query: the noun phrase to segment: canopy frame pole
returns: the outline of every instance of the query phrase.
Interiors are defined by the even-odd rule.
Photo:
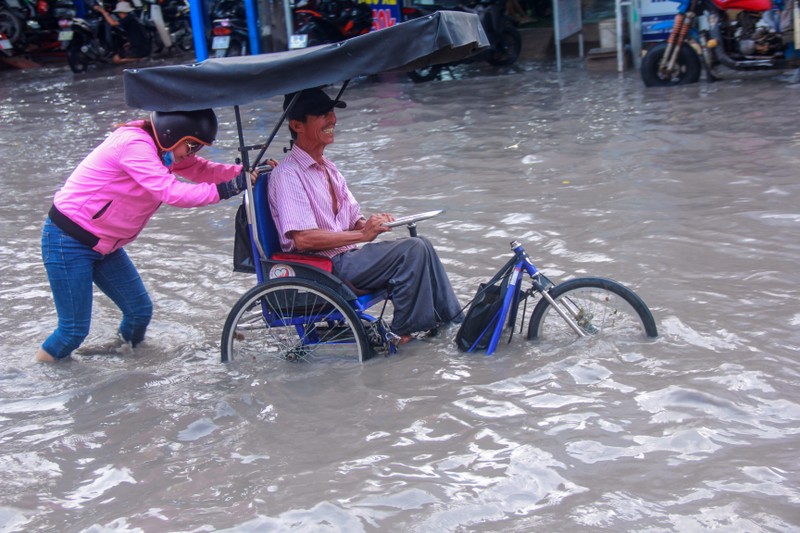
[[[244,202],[246,216],[253,240],[261,260],[266,260],[267,258],[259,238],[257,226],[255,220],[254,204],[252,200],[254,196],[253,184],[250,179],[246,179],[246,188]],[[243,170],[248,178],[250,171],[248,147],[245,144],[242,120],[239,106],[235,104],[234,109],[241,159]]]

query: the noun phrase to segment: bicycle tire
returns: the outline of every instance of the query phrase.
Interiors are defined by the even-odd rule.
[[[568,304],[574,306],[574,311],[570,313],[575,321],[587,335],[599,335],[619,337],[632,337],[643,335],[653,338],[657,336],[657,327],[651,311],[645,303],[635,292],[618,282],[602,278],[576,278],[565,282],[549,289],[548,294],[559,304]],[[531,316],[527,339],[552,341],[575,340],[578,336],[551,305],[548,300],[542,298],[537,304]]]
[[[351,359],[361,362],[371,358],[373,352],[362,322],[351,305],[342,297],[323,285],[312,281],[292,278],[267,281],[256,286],[245,293],[232,308],[224,325],[221,340],[221,362],[227,362],[236,359],[250,358],[256,361],[270,355],[283,360],[313,361],[324,358]]]

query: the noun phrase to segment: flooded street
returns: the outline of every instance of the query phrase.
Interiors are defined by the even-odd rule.
[[[399,76],[354,81],[343,96],[349,106],[338,113],[336,141],[326,152],[346,176],[364,211],[401,215],[443,208],[445,213],[418,226],[438,248],[462,305],[509,257],[509,240],[520,239],[539,268],[555,281],[586,275],[614,278],[633,288],[652,308],[661,337],[623,343],[587,338],[563,348],[531,343],[518,333],[492,357],[458,352],[453,330],[406,345],[398,355],[361,364],[219,363],[219,336],[229,310],[256,279],[231,270],[236,199],[198,210],[162,207],[138,240],[126,247],[154,300],[155,314],[144,345],[127,356],[83,357],[53,367],[33,364],[33,353],[57,323],[40,251],[41,228],[54,194],[78,162],[117,124],[143,115],[125,106],[120,70],[110,69],[76,77],[65,68],[0,73],[0,159],[3,165],[0,201],[0,354],[0,531],[106,532],[293,531],[499,532],[558,531],[787,531],[800,529],[800,268],[800,87],[769,76],[646,91],[637,73],[589,72],[574,59],[559,74],[548,64],[529,62],[501,76],[472,66],[462,79],[416,85]],[[264,141],[273,125],[283,99],[274,98],[243,107],[249,143]],[[100,344],[114,337],[120,313],[96,290],[89,343]],[[230,163],[238,154],[233,109],[219,109],[220,141],[203,156]],[[289,137],[284,127],[268,155],[280,159]]]

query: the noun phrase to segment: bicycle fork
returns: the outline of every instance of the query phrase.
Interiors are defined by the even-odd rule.
[[[577,316],[579,311],[577,310],[570,309],[568,304],[565,303],[565,307],[570,310],[570,313],[564,310],[561,305],[554,300],[547,290],[540,291],[540,293],[556,311],[574,332],[580,337],[584,337],[588,335],[577,323],[570,314]]]
[[[535,266],[530,260],[520,244],[515,241],[511,243],[513,250],[520,255],[520,262],[522,266],[532,279],[534,288],[553,308],[574,332],[580,337],[584,337],[588,335],[578,324],[574,318],[579,315],[579,310],[574,308],[570,307],[571,303],[565,302],[563,307],[551,296],[549,290],[553,285],[545,286],[541,281],[541,276]]]

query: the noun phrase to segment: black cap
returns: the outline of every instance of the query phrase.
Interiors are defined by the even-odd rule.
[[[288,118],[292,120],[302,120],[308,115],[319,116],[327,113],[334,108],[346,108],[346,103],[340,100],[334,101],[320,88],[313,88],[300,91],[300,96],[288,114]],[[286,110],[296,93],[285,94],[283,109]]]

